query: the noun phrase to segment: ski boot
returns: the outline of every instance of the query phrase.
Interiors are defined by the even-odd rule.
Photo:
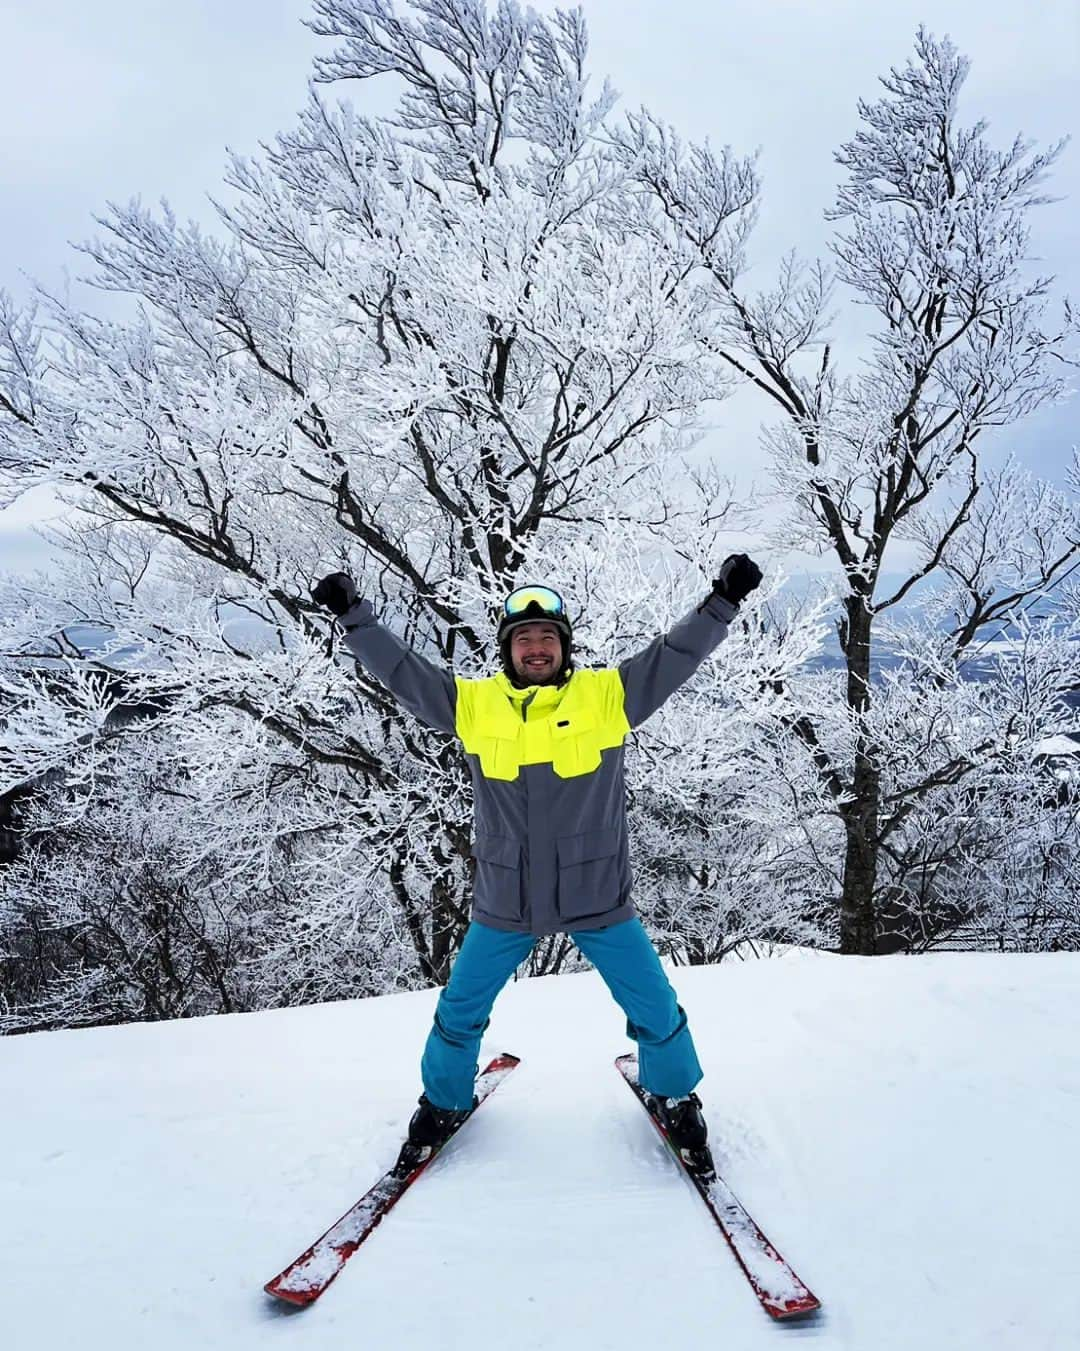
[[[690,1172],[706,1180],[711,1180],[717,1173],[707,1142],[708,1129],[702,1111],[702,1103],[695,1092],[679,1098],[660,1098],[650,1094],[650,1106],[663,1125],[668,1138]]]
[[[419,1105],[410,1122],[407,1138],[401,1149],[398,1159],[392,1171],[396,1177],[405,1177],[430,1158],[456,1131],[478,1105],[478,1100],[474,1098],[472,1108],[461,1110],[435,1108],[424,1094],[420,1096]]]

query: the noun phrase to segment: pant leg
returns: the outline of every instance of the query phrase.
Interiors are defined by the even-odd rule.
[[[425,1093],[435,1108],[461,1110],[472,1106],[479,1048],[495,999],[520,963],[527,957],[535,941],[532,935],[497,930],[473,921],[469,927],[452,968],[450,979],[439,998],[433,1024],[422,1056],[421,1071]]]
[[[648,1091],[660,1097],[679,1097],[690,1093],[703,1076],[685,1014],[665,974],[657,954],[639,919],[635,918],[603,929],[573,931],[570,935],[585,956],[593,963],[627,1017],[627,1034],[638,1043],[640,1083]]]

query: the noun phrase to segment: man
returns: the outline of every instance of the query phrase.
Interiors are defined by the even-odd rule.
[[[685,1014],[631,903],[623,766],[624,738],[686,681],[724,637],[740,603],[761,581],[761,571],[742,553],[726,559],[708,597],[670,630],[614,669],[575,669],[572,660],[572,628],[561,596],[546,586],[519,587],[505,600],[497,634],[502,671],[486,679],[463,679],[435,666],[382,626],[347,574],[336,573],[322,579],[311,594],[341,620],[348,648],[421,721],[460,738],[471,770],[474,792],[474,890],[472,919],[439,1002],[420,1066],[424,1088],[399,1164],[407,1168],[444,1141],[471,1108],[480,1042],[497,995],[542,934],[567,933],[596,968],[627,1016],[627,1033],[638,1043],[640,1083],[655,1100],[673,1143],[697,1171],[713,1171],[700,1099],[693,1090],[703,1076]]]

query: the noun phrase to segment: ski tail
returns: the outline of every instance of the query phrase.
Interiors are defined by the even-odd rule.
[[[761,1305],[770,1316],[779,1320],[806,1316],[819,1310],[820,1302],[800,1279],[717,1173],[703,1174],[690,1168],[670,1139],[662,1121],[651,1106],[649,1096],[639,1082],[637,1057],[632,1053],[617,1057],[616,1067],[662,1137],[682,1170],[702,1199],[723,1235]]]
[[[520,1062],[518,1057],[505,1052],[492,1060],[476,1081],[476,1105],[447,1139],[404,1176],[398,1176],[392,1169],[382,1176],[356,1204],[296,1259],[263,1287],[266,1293],[295,1307],[306,1307],[319,1298],[340,1272],[347,1261],[474,1113]]]

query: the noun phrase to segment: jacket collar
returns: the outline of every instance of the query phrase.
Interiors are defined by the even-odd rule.
[[[514,703],[519,705],[528,702],[530,709],[554,708],[559,705],[569,689],[574,676],[561,685],[535,685],[519,688],[513,684],[503,671],[493,677],[498,688]]]

